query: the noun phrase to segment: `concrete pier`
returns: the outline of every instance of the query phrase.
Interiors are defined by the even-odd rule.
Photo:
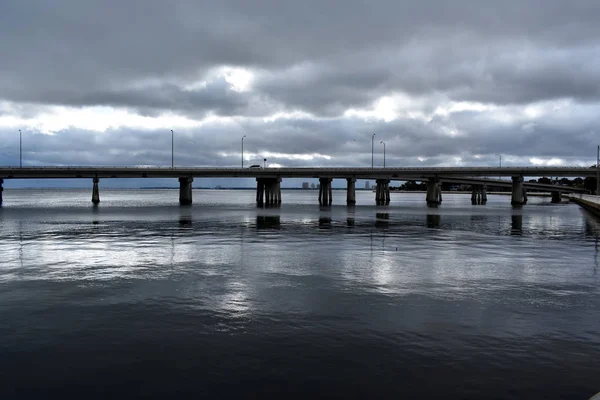
[[[347,205],[354,205],[356,202],[356,191],[355,193],[356,179],[354,178],[346,178],[347,182]]]
[[[512,179],[513,184],[512,187],[512,192],[511,205],[515,207],[519,207],[527,203],[527,198],[525,189],[523,185],[523,177],[519,176],[513,176]]]
[[[439,180],[435,178],[430,178],[427,183],[427,190],[426,199],[427,205],[431,206],[435,206],[439,205],[442,201],[441,186]]]
[[[577,195],[573,194],[569,196],[569,200],[578,204],[584,208],[598,217],[600,217],[600,196],[590,195],[583,195],[581,194]]]
[[[282,200],[281,191],[281,178],[256,178],[257,185],[256,196],[256,203],[259,205],[274,205],[281,204]]]
[[[0,206],[3,202],[3,181],[4,183],[3,179],[0,179]]]
[[[319,205],[332,205],[332,178],[319,178]]]
[[[390,192],[389,185],[390,179],[376,179],[376,205],[385,205],[389,204],[390,200]]]
[[[560,203],[561,201],[561,193],[557,191],[553,191],[552,193],[551,191],[551,203]]]
[[[471,201],[473,205],[480,204],[486,204],[487,200],[487,186],[485,185],[472,185],[472,190]]]
[[[180,205],[188,205],[192,204],[192,187],[193,177],[180,177],[179,180],[180,186],[179,195],[179,199]]]
[[[93,188],[92,199],[92,203],[96,205],[99,204],[100,200],[99,193],[99,178],[95,177],[93,179]]]

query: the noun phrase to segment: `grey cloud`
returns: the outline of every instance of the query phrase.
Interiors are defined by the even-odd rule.
[[[244,1],[212,2],[181,1],[166,3],[158,0],[117,2],[64,0],[51,3],[36,1],[25,3],[13,0],[4,2],[0,20],[0,33],[5,40],[0,42],[0,52],[11,55],[2,61],[0,85],[1,93],[9,99],[53,97],[52,102],[73,102],[84,92],[83,100],[111,101],[105,89],[145,78],[192,80],[211,68],[221,65],[245,66],[269,71],[282,70],[307,62],[325,66],[324,74],[308,80],[303,91],[291,84],[286,96],[286,75],[276,76],[273,82],[264,82],[265,93],[291,106],[301,106],[311,110],[322,109],[329,116],[350,105],[363,105],[384,91],[406,91],[412,93],[447,91],[457,98],[505,102],[531,101],[540,98],[570,96],[597,97],[598,76],[591,67],[583,78],[575,79],[581,71],[569,67],[583,63],[568,56],[581,47],[592,49],[598,45],[594,38],[599,36],[600,5],[594,1],[531,0],[527,1],[483,2],[470,0],[409,2],[385,1],[367,3],[360,1],[274,3],[268,0],[249,3]],[[509,55],[515,53],[514,63],[519,62],[518,52],[524,45],[564,53],[566,62],[563,67],[523,70],[509,60],[497,61],[494,56],[499,50]],[[188,99],[184,97],[161,105],[185,111]],[[115,106],[127,102],[117,97]],[[539,54],[532,52],[533,62]]]

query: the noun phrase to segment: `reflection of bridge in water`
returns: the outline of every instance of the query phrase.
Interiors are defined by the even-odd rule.
[[[283,178],[319,178],[318,204],[327,206],[333,204],[332,179],[345,179],[347,183],[346,190],[346,204],[351,205],[356,203],[355,184],[357,179],[376,180],[375,201],[378,205],[390,204],[390,182],[411,180],[427,182],[426,200],[429,205],[436,206],[442,203],[441,182],[461,183],[472,185],[472,203],[486,204],[488,187],[511,187],[511,205],[521,206],[527,203],[527,190],[543,190],[551,193],[553,202],[560,201],[561,193],[583,192],[585,190],[572,187],[525,182],[524,177],[554,176],[559,177],[573,176],[580,177],[595,176],[597,170],[583,167],[445,167],[411,168],[277,168],[254,169],[228,168],[176,168],[114,167],[29,167],[25,168],[5,167],[0,169],[0,205],[2,201],[2,185],[5,179],[92,179],[92,202],[97,205],[100,201],[99,186],[100,179],[111,178],[177,178],[179,182],[179,202],[183,205],[192,204],[192,183],[195,178],[256,178],[256,202],[260,205],[274,205],[282,203],[281,184]],[[510,177],[511,181],[486,178],[490,176]]]

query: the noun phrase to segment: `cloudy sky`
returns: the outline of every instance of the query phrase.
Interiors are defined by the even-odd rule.
[[[501,153],[503,165],[593,165],[600,134],[600,2],[596,0],[442,0],[322,1],[228,0],[224,1],[158,0],[2,0],[0,8],[0,165],[19,165],[19,128],[23,136],[23,165],[171,165],[171,128],[175,133],[175,166],[240,166],[243,134],[246,165],[259,163],[266,157],[270,166],[371,166],[372,133],[374,137],[375,165],[382,165],[385,140],[387,166],[444,165],[497,165]]]

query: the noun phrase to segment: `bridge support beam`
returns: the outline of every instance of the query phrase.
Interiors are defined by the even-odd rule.
[[[332,205],[332,178],[319,178],[319,205]]]
[[[99,179],[98,177],[94,177],[93,180],[93,186],[92,199],[92,203],[95,205],[99,204],[100,200],[99,191]]]
[[[376,179],[376,205],[385,205],[389,204],[390,200],[390,196],[389,185],[390,180],[386,179]]]
[[[480,204],[486,204],[487,200],[487,186],[485,185],[472,185],[472,190],[471,201],[473,205]]]
[[[353,178],[346,178],[347,182],[347,205],[354,205],[356,202],[356,194],[355,189],[356,183],[356,179],[352,177]]]
[[[441,186],[439,180],[435,178],[430,178],[427,183],[427,190],[426,199],[427,205],[431,206],[435,206],[439,205],[442,201]]]
[[[551,191],[551,202],[554,203],[560,203],[561,201],[561,193],[557,191],[553,191],[552,193]]]
[[[257,185],[256,196],[256,203],[259,205],[274,205],[281,204],[282,200],[281,191],[281,178],[256,178]]]
[[[192,204],[192,187],[193,177],[180,177],[179,180],[180,187],[179,192],[179,201],[180,205],[188,205]]]
[[[527,198],[526,191],[523,185],[523,177],[519,176],[512,176],[512,192],[511,205],[514,207],[519,207],[527,203]]]

